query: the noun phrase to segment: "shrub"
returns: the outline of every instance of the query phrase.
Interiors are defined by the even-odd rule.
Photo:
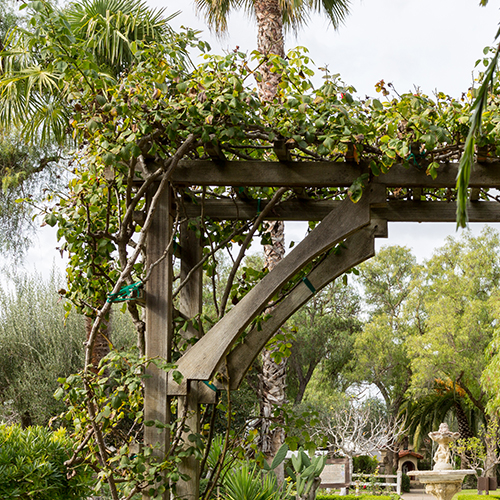
[[[16,270],[10,277],[8,285],[0,284],[0,422],[21,422],[25,425],[46,425],[52,417],[64,411],[65,407],[61,401],[56,401],[53,396],[59,385],[57,381],[59,377],[65,377],[80,370],[83,366],[83,353],[82,344],[85,339],[85,334],[83,317],[73,312],[65,319],[65,303],[56,291],[65,286],[63,278],[55,271],[47,281],[37,274],[27,274]],[[117,312],[113,318],[113,338],[118,348],[134,345],[135,339],[127,317]]]
[[[376,458],[365,455],[353,457],[353,472],[355,473],[370,474],[374,473],[378,464],[378,460]]]
[[[403,473],[402,475],[402,479],[401,488],[404,493],[410,492],[410,478],[408,475]]]
[[[38,500],[84,500],[90,492],[89,486],[91,479],[91,474],[84,466],[69,470],[63,463],[71,457],[72,451],[72,444],[63,428],[54,432],[42,427],[30,427],[24,430],[18,425],[9,426],[0,424],[0,499],[5,500],[17,500],[23,498],[32,498]]]
[[[256,465],[250,467],[247,463],[240,468],[231,470],[225,477],[223,483],[224,489],[223,498],[227,500],[286,500],[290,494],[290,488],[282,489],[278,486],[274,473],[261,471]]]

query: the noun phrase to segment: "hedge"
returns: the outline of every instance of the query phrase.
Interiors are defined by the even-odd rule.
[[[316,496],[316,500],[394,500],[395,498],[399,498],[399,496],[395,494],[391,495],[372,495],[366,494],[356,495],[350,494],[346,495],[330,494],[324,494],[318,493]],[[480,499],[484,500],[484,497]]]

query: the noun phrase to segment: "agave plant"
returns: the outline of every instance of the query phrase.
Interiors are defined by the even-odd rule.
[[[292,484],[285,487],[279,487],[275,474],[271,471],[267,471],[260,469],[255,463],[252,467],[248,464],[244,464],[238,469],[232,470],[225,476],[223,484],[224,488],[223,498],[226,500],[286,500],[290,495]]]

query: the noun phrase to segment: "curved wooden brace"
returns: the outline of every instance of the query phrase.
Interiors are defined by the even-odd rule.
[[[295,286],[288,296],[273,309],[272,317],[262,324],[261,330],[254,328],[248,333],[243,343],[236,346],[228,355],[225,362],[220,366],[219,370],[224,382],[218,387],[225,390],[229,381],[229,390],[237,390],[254,360],[269,340],[291,315],[306,303],[314,294],[308,286],[302,281]],[[348,238],[345,242],[346,247],[338,253],[332,253],[307,275],[307,279],[316,291],[320,290],[343,273],[360,263],[375,255],[374,240],[376,236],[385,236],[386,221],[380,221],[360,230]],[[380,232],[380,224],[384,226]]]
[[[218,367],[233,345],[255,317],[266,307],[270,300],[296,273],[315,258],[322,254],[347,237],[370,223],[370,204],[385,202],[385,188],[379,185],[370,185],[366,190],[361,200],[356,204],[347,199],[329,213],[317,227],[299,244],[232,309],[177,361],[177,371],[183,375],[183,382],[178,385],[170,374],[167,389],[169,395],[187,395],[189,380],[209,380],[213,378]]]

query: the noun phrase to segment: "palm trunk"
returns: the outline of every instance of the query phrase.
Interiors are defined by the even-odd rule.
[[[259,52],[266,55],[273,54],[284,58],[284,44],[283,33],[282,12],[279,4],[279,0],[255,0],[254,4],[258,27],[258,32],[257,47]],[[280,75],[271,71],[272,66],[264,64],[261,69],[262,79],[258,84],[259,92],[261,100],[266,101],[270,101],[274,99],[280,82]]]
[[[272,352],[264,350],[262,354],[262,372],[259,382],[259,392],[261,423],[261,450],[266,456],[268,460],[272,459],[284,441],[284,432],[280,429],[271,429],[273,406],[282,406],[286,400],[286,357],[278,365],[272,358]],[[284,57],[284,48],[282,14],[279,0],[255,0],[254,5],[258,28],[257,44],[259,52],[266,55],[272,54]],[[272,244],[264,247],[267,268],[271,271],[284,255],[284,222],[279,222],[269,223],[268,230],[271,236]],[[261,101],[270,101],[275,98],[280,80],[279,73],[271,72],[271,64],[264,64],[261,69],[262,79],[258,84]],[[284,472],[283,467],[279,467],[275,472],[280,483],[284,480]]]
[[[259,378],[259,395],[261,423],[261,449],[270,463],[278,450],[284,442],[284,433],[281,428],[271,429],[274,407],[282,407],[286,401],[286,376],[287,358],[283,358],[279,364],[272,359],[272,351],[265,349],[262,353],[262,372]],[[270,271],[274,268],[277,263],[284,257],[284,223],[276,222],[268,225],[268,230],[271,234],[272,245],[265,245],[265,251],[266,263]],[[284,480],[284,470],[282,466],[275,470],[279,483]],[[265,313],[270,313],[272,309],[268,309]]]

